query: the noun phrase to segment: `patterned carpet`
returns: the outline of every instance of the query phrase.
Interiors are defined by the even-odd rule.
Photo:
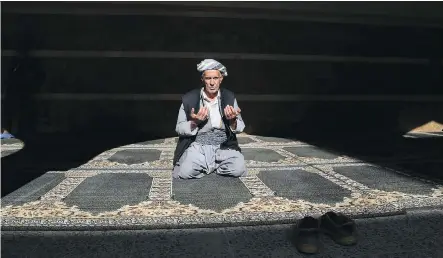
[[[319,215],[331,210],[343,212],[353,217],[368,217],[402,213],[404,209],[410,208],[443,205],[443,187],[440,183],[410,176],[407,171],[396,171],[390,168],[332,152],[298,141],[280,138],[263,137],[243,134],[238,137],[247,163],[249,175],[239,179],[210,175],[198,180],[176,180],[171,178],[171,161],[177,138],[169,138],[123,146],[103,152],[82,166],[66,171],[50,171],[10,194],[2,198],[2,230],[10,230],[135,229],[160,228],[175,228],[271,224],[291,222],[306,215]],[[377,157],[384,164],[408,163],[415,164],[424,157],[400,154]]]
[[[1,142],[1,157],[5,157],[15,153],[19,151],[24,148],[24,143],[21,141],[17,139],[2,139]]]

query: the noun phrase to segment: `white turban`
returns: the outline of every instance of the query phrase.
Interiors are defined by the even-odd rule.
[[[206,59],[202,61],[197,65],[197,70],[202,73],[203,72],[207,70],[216,70],[220,71],[221,74],[226,77],[228,75],[226,67],[219,62],[213,59]]]

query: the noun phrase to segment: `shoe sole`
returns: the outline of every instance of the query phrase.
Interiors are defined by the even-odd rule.
[[[341,239],[335,238],[333,233],[327,230],[322,230],[323,233],[328,236],[336,243],[343,246],[351,246],[356,245],[358,241],[357,241],[356,237],[351,236],[342,238]]]
[[[297,250],[302,253],[310,254],[314,254],[319,252],[321,248],[309,245],[299,245],[301,246],[297,246]]]

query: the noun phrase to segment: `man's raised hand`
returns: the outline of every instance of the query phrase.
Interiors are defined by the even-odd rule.
[[[207,120],[208,116],[208,108],[206,107],[202,107],[204,108],[200,108],[199,112],[197,114],[193,113],[195,112],[194,108],[191,109],[191,113],[190,115],[192,119],[193,120],[198,124],[206,120]]]
[[[227,119],[229,120],[233,120],[234,119],[240,114],[241,110],[240,108],[234,109],[234,107],[227,105],[224,110],[224,114]]]

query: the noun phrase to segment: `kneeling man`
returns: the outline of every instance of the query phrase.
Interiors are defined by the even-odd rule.
[[[226,67],[217,61],[212,59],[206,59],[197,65],[197,69],[201,74],[201,79],[204,87],[192,90],[182,97],[182,103],[179,112],[176,127],[176,131],[179,136],[179,140],[174,155],[173,163],[174,167],[173,174],[174,178],[191,179],[200,178],[207,174],[215,172],[220,175],[227,176],[238,177],[246,175],[245,161],[237,140],[236,134],[243,132],[245,125],[240,114],[240,110],[233,92],[220,87],[223,80],[227,75]]]

